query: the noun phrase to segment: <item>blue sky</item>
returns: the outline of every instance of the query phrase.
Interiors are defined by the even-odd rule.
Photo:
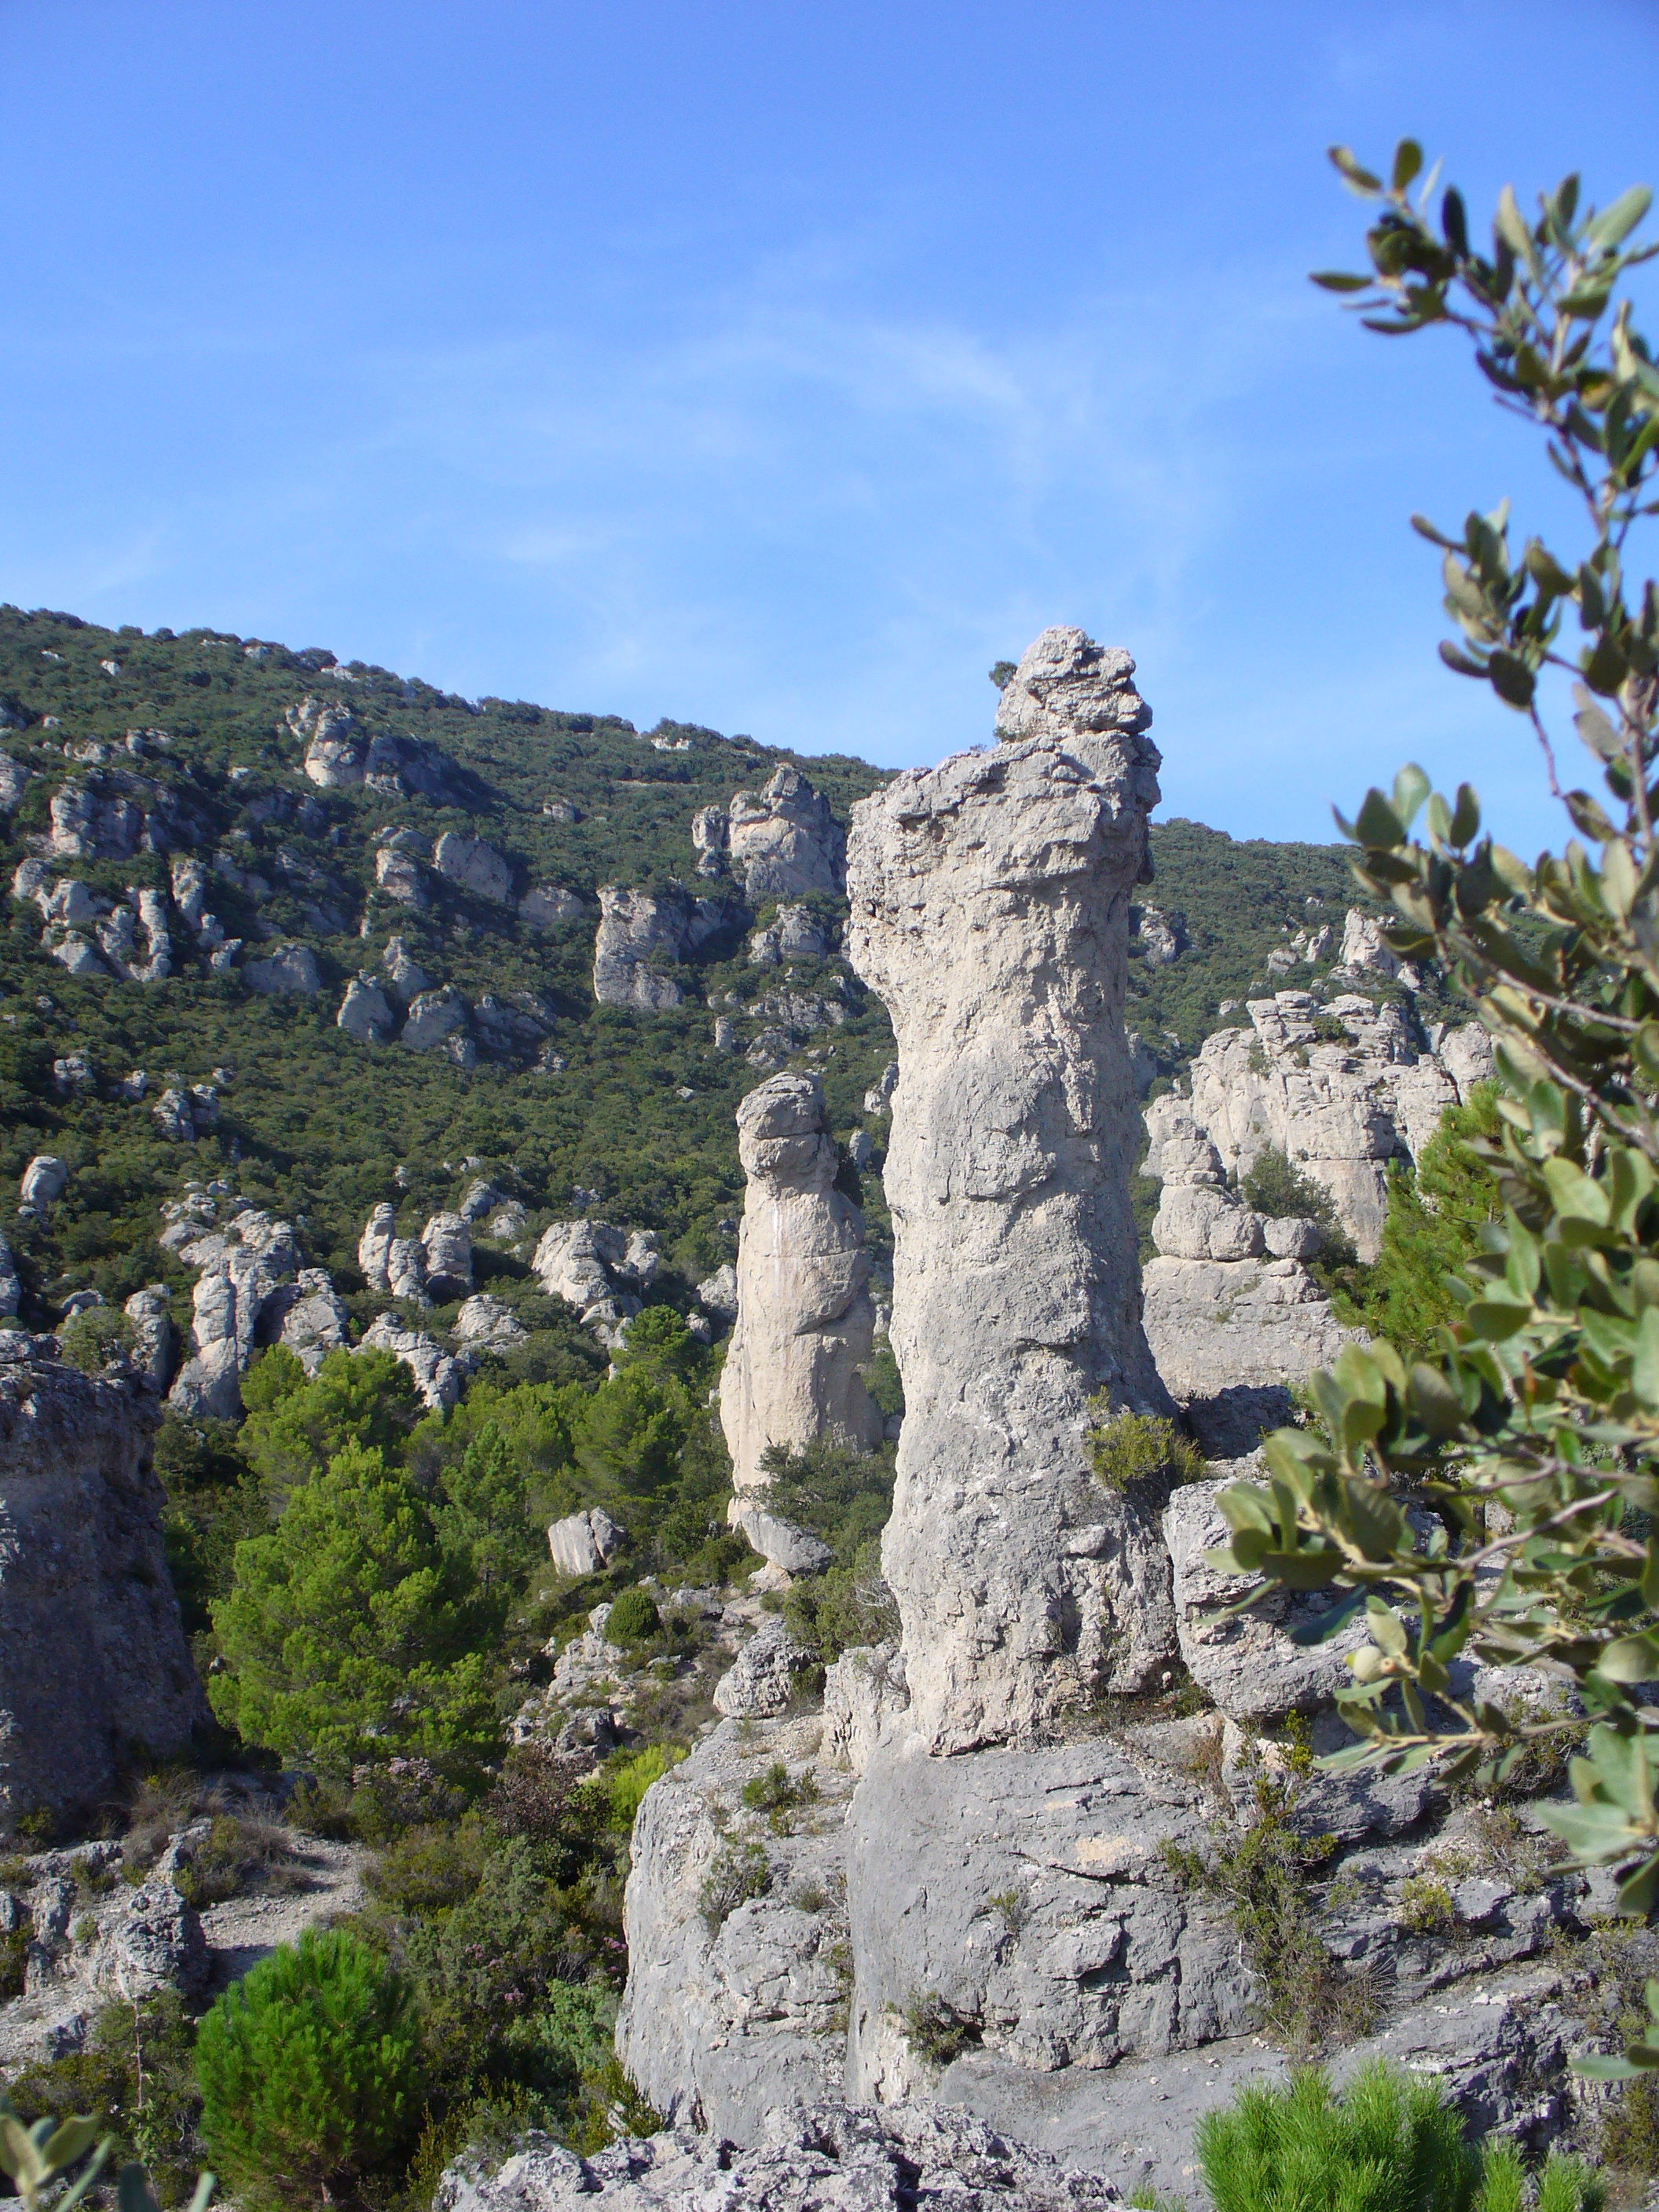
[[[1524,196],[1576,166],[1599,201],[1659,168],[1659,0],[1441,0],[1434,6],[1236,4],[581,4],[1,0],[6,331],[0,350],[0,598],[149,628],[204,623],[376,661],[461,691],[691,721],[896,765],[929,760],[989,735],[988,666],[1052,621],[1075,622],[1135,653],[1165,756],[1166,806],[1243,835],[1328,836],[1328,811],[1408,757],[1480,785],[1500,830],[1529,848],[1555,833],[1524,726],[1438,664],[1435,556],[1406,527],[1412,507],[1451,520],[1510,490],[1523,526],[1560,518],[1540,458],[1490,406],[1449,336],[1393,346],[1361,332],[1304,279],[1310,267],[1352,264],[1364,217],[1322,159],[1334,138],[1378,159],[1410,130],[1485,208],[1507,178]]]

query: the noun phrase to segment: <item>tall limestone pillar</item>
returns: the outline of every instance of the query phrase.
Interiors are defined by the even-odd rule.
[[[848,855],[849,958],[887,1006],[897,1036],[899,1074],[884,1179],[896,1242],[892,1336],[908,1405],[883,1564],[900,1609],[913,1721],[923,1743],[939,1753],[1025,1738],[1102,1689],[1132,1691],[1152,1680],[1175,1648],[1167,1555],[1150,1514],[1095,1481],[1087,1466],[1085,1401],[1103,1389],[1116,1408],[1170,1412],[1142,1331],[1137,1242],[1127,1190],[1139,1119],[1122,1021],[1131,896],[1150,873],[1146,827],[1160,763],[1127,655],[1057,627],[1030,646],[1000,700],[996,746],[901,776],[854,808]]]
[[[738,1109],[738,1147],[748,1182],[737,1267],[739,1310],[721,1379],[720,1414],[733,1465],[732,1520],[771,1563],[793,1571],[825,1564],[826,1548],[767,1510],[763,1455],[770,1444],[799,1449],[821,1437],[862,1452],[881,1442],[882,1420],[866,1389],[862,1373],[871,1357],[874,1322],[863,1219],[856,1206],[834,1186],[839,1164],[817,1077],[787,1072],[773,1077],[744,1097]]]

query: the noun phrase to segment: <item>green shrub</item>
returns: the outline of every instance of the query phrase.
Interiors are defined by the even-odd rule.
[[[1363,2069],[1339,2097],[1320,2069],[1299,2069],[1286,2085],[1254,2084],[1243,2090],[1231,2106],[1202,2116],[1194,2137],[1198,2164],[1215,2212],[1521,2212],[1522,2170],[1513,2146],[1493,2142],[1482,2153],[1463,2141],[1461,2118],[1437,2084],[1378,2060]],[[1600,2212],[1606,2192],[1587,2166],[1553,2154],[1540,2179],[1539,2212]]]
[[[11,2080],[8,2094],[13,2108],[26,2124],[58,2124],[79,2113],[98,2113],[112,2136],[115,2160],[140,2159],[149,2166],[156,2196],[163,2206],[182,2205],[190,2199],[199,2163],[197,2128],[200,2101],[191,2057],[196,2031],[176,1990],[167,1990],[131,2003],[111,2002],[98,2011],[81,2048],[26,2068]]]
[[[743,1843],[728,1843],[716,1856],[699,1892],[699,1910],[712,1935],[740,1904],[766,1895],[770,1885],[771,1869],[764,1848],[757,1842],[751,1840]]]
[[[389,2162],[410,2135],[416,2110],[418,2042],[409,1987],[386,1963],[346,1930],[307,1931],[296,1947],[283,1946],[220,1997],[201,2023],[195,2057],[203,2099],[201,2133],[216,2171],[250,2208],[308,2205],[331,2197]]]
[[[93,1306],[76,1312],[58,1332],[60,1353],[65,1364],[90,1374],[100,1373],[108,1364],[131,1353],[136,1340],[132,1323],[124,1313],[106,1306]]]
[[[604,1626],[604,1636],[612,1644],[623,1648],[646,1641],[660,1632],[661,1621],[658,1608],[647,1592],[635,1586],[623,1591],[613,1603]]]
[[[784,1832],[790,1814],[817,1800],[818,1793],[816,1783],[809,1771],[793,1777],[782,1761],[775,1761],[760,1775],[751,1778],[744,1786],[739,1796],[745,1809],[764,1813],[775,1834]]]
[[[1200,1448],[1170,1419],[1158,1416],[1114,1410],[1108,1394],[1103,1390],[1087,1402],[1093,1420],[1086,1436],[1091,1464],[1097,1480],[1109,1488],[1118,1490],[1155,1479],[1176,1486],[1203,1478],[1206,1466]]]
[[[603,1796],[606,1826],[614,1832],[623,1835],[630,1833],[641,1802],[650,1786],[686,1757],[685,1750],[653,1743],[635,1753],[619,1756],[608,1764],[588,1786]]]
[[[965,2051],[982,2041],[979,2021],[960,2012],[936,1991],[913,1993],[897,2014],[906,2039],[918,2056],[931,2067],[942,2071]]]

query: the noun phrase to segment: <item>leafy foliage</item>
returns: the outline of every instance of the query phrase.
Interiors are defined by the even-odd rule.
[[[1460,1311],[1414,1361],[1386,1340],[1346,1351],[1311,1387],[1316,1425],[1270,1439],[1271,1491],[1237,1486],[1221,1499],[1233,1535],[1226,1562],[1297,1589],[1346,1590],[1327,1625],[1364,1604],[1373,1641],[1356,1654],[1345,1713],[1365,1739],[1342,1762],[1376,1758],[1395,1771],[1449,1756],[1454,1775],[1485,1765],[1498,1780],[1530,1743],[1577,1724],[1474,1699],[1453,1678],[1457,1658],[1544,1665],[1576,1685],[1594,1723],[1571,1772],[1577,1802],[1543,1812],[1584,1862],[1613,1866],[1624,1910],[1650,1912],[1659,1900],[1659,1816],[1653,1750],[1659,1712],[1642,1691],[1659,1670],[1659,994],[1656,757],[1659,744],[1659,587],[1626,569],[1635,527],[1659,510],[1659,374],[1618,288],[1657,248],[1626,246],[1651,197],[1637,188],[1598,216],[1568,178],[1528,222],[1505,190],[1486,257],[1472,246],[1461,197],[1443,196],[1437,232],[1408,194],[1421,155],[1403,141],[1386,185],[1339,150],[1338,167],[1379,212],[1368,237],[1373,274],[1320,280],[1361,295],[1370,327],[1405,333],[1446,321],[1465,331],[1501,405],[1540,429],[1553,467],[1577,494],[1589,544],[1583,559],[1564,561],[1535,537],[1513,558],[1506,510],[1469,517],[1461,539],[1418,524],[1443,550],[1447,607],[1462,635],[1442,657],[1526,716],[1559,789],[1540,679],[1555,672],[1575,681],[1577,732],[1598,766],[1611,811],[1583,789],[1561,794],[1577,836],[1532,867],[1481,834],[1479,801],[1467,785],[1448,800],[1415,766],[1368,796],[1352,826],[1359,881],[1395,909],[1389,939],[1402,954],[1435,959],[1494,1034],[1499,1062],[1501,1136],[1469,1144],[1496,1182],[1503,1211],[1453,1289]],[[1405,1514],[1413,1492],[1433,1506],[1437,1525],[1420,1544]],[[1627,2063],[1659,2067],[1659,2037],[1648,2037]],[[1563,636],[1571,615],[1584,640],[1575,655]]]
[[[1109,1394],[1103,1391],[1090,1400],[1088,1409],[1093,1417],[1087,1437],[1091,1464],[1097,1479],[1108,1488],[1120,1491],[1135,1484],[1157,1480],[1173,1486],[1201,1479],[1206,1464],[1198,1446],[1170,1419],[1114,1409]]]
[[[254,2208],[334,2197],[343,2185],[384,2162],[410,2130],[416,2110],[418,2047],[411,1992],[404,1979],[349,1931],[306,1931],[296,1947],[282,1946],[220,1997],[201,2023],[195,2057],[203,2099],[201,2131],[218,2166],[242,2201]]]
[[[1502,1207],[1497,1182],[1474,1147],[1477,1140],[1489,1147],[1498,1139],[1501,1124],[1493,1086],[1479,1085],[1468,1104],[1449,1106],[1414,1164],[1399,1161],[1389,1164],[1387,1212],[1378,1255],[1353,1306],[1353,1316],[1370,1334],[1387,1339],[1405,1358],[1419,1358],[1433,1348],[1440,1328],[1456,1321],[1462,1309],[1448,1280],[1466,1272],[1483,1250],[1482,1232],[1497,1219]]]

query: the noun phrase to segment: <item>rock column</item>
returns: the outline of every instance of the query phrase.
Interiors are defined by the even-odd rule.
[[[914,1723],[925,1745],[944,1753],[1024,1737],[1097,1690],[1142,1687],[1174,1650],[1167,1554],[1148,1514],[1094,1481],[1087,1466],[1087,1399],[1103,1389],[1115,1408],[1169,1411],[1142,1330],[1140,1282],[1127,1183],[1139,1133],[1136,1097],[1122,1021],[1132,892],[1150,873],[1146,826],[1160,765],[1127,653],[1100,647],[1075,629],[1050,629],[1034,642],[1001,697],[997,746],[902,775],[854,809],[848,859],[849,958],[890,1010],[900,1060],[885,1179],[896,1237],[893,1338],[908,1403],[883,1564],[900,1608]]]
[[[866,1389],[862,1370],[871,1357],[874,1322],[862,1216],[834,1185],[838,1161],[817,1077],[791,1073],[776,1075],[745,1096],[738,1110],[739,1154],[749,1182],[737,1266],[738,1311],[721,1382],[720,1417],[735,1469],[732,1519],[772,1563],[794,1571],[823,1563],[822,1547],[765,1510],[763,1455],[772,1443],[798,1449],[822,1436],[862,1452],[881,1441],[882,1420]]]

